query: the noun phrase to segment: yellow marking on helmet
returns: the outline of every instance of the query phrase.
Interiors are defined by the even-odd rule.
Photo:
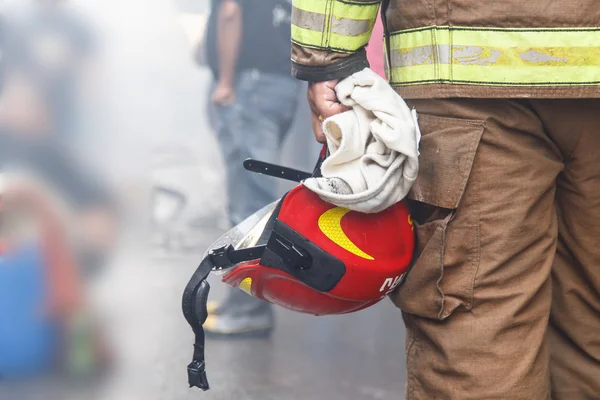
[[[408,222],[410,226],[412,231],[414,231],[414,223],[411,217],[411,215],[408,215]]]
[[[251,289],[252,283],[252,278],[248,277],[247,277],[240,282],[239,287],[242,290],[251,295],[252,295]]]
[[[335,207],[327,211],[321,215],[318,221],[318,226],[325,236],[338,245],[349,252],[359,257],[369,260],[374,260],[373,257],[363,251],[350,240],[341,227],[341,219],[351,210],[339,207]]]

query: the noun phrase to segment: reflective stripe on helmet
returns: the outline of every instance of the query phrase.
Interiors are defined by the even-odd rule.
[[[437,83],[510,86],[525,85],[543,86],[600,84],[600,28],[514,29],[451,27],[430,27],[426,28],[391,33],[389,57],[392,69],[388,77],[393,85],[403,85]]]
[[[342,52],[354,52],[367,44],[377,16],[380,0],[353,1],[345,0],[294,0],[292,12],[292,41],[302,46],[323,49],[327,49]]]
[[[339,207],[335,207],[328,210],[321,215],[318,220],[318,226],[322,233],[329,239],[347,251],[361,258],[369,260],[374,260],[373,257],[362,250],[355,244],[352,241],[345,233],[341,225],[342,218],[352,210]]]

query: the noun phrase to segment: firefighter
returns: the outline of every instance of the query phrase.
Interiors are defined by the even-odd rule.
[[[3,89],[0,95],[0,170],[14,169],[32,171],[67,200],[78,220],[77,226],[81,230],[78,262],[88,278],[101,269],[109,252],[114,247],[116,232],[116,203],[107,185],[99,180],[82,161],[77,137],[86,132],[75,130],[79,117],[76,93],[85,86],[83,77],[88,77],[92,54],[91,34],[75,14],[71,14],[64,1],[57,0],[40,0],[33,3],[32,7],[7,11],[6,22],[3,32],[5,49],[1,63],[4,68]]]
[[[335,83],[369,66],[364,52],[379,11],[385,26],[388,83],[418,112],[422,138],[420,145],[420,175],[408,197],[419,243],[412,267],[401,287],[390,296],[402,311],[407,333],[407,399],[600,399],[600,348],[597,335],[600,330],[600,203],[600,119],[600,8],[595,0],[560,2],[508,0],[502,1],[449,0],[445,1],[372,0],[294,0],[292,16],[292,72],[295,77],[309,82],[308,95],[316,138],[324,143],[322,121],[346,109],[336,100]]]

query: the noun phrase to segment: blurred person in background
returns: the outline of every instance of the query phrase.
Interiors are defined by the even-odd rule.
[[[290,48],[291,0],[213,0],[211,17],[208,22],[206,36],[207,62],[216,81],[211,94],[216,116],[216,130],[226,167],[227,190],[229,199],[228,210],[230,223],[233,227],[267,204],[277,199],[278,185],[272,178],[249,173],[243,169],[243,161],[248,158],[274,163],[278,163],[283,141],[290,128],[296,113],[299,83],[290,77]],[[221,304],[209,303],[209,317],[204,327],[208,334],[228,336],[266,336],[272,331],[274,324],[273,312],[270,305],[233,288]]]
[[[4,74],[4,89],[0,95],[0,165],[2,169],[25,169],[33,173],[68,200],[75,226],[81,231],[77,234],[80,267],[90,271],[96,270],[102,263],[115,238],[115,210],[109,191],[91,171],[77,158],[76,137],[85,135],[78,126],[80,95],[81,89],[88,86],[93,55],[93,36],[86,24],[78,15],[71,12],[62,1],[38,0],[30,6],[12,10],[5,31]]]
[[[57,2],[39,1],[28,7],[9,10],[2,27],[2,90],[0,94],[0,173],[2,190],[0,208],[0,375],[2,379],[42,377],[57,372],[79,377],[95,376],[107,353],[103,350],[84,298],[84,276],[101,265],[114,239],[114,208],[110,194],[87,169],[72,156],[69,145],[75,132],[77,112],[75,93],[79,86],[78,79],[80,46],[74,42],[81,31],[69,28],[76,20],[63,14]],[[14,180],[6,178],[16,176],[28,178]]]
[[[10,381],[57,376],[68,378],[88,378],[101,371],[107,354],[94,326],[89,319],[75,258],[70,246],[63,215],[59,201],[46,191],[43,184],[31,177],[0,172],[0,381]]]

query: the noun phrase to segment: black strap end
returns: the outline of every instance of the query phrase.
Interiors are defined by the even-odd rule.
[[[296,182],[300,182],[311,177],[312,174],[291,168],[252,159],[246,159],[243,164],[244,168],[248,171],[286,180]]]
[[[206,374],[205,368],[205,364],[195,360],[189,364],[187,368],[188,372],[188,382],[190,388],[196,387],[204,391],[206,391],[210,389]]]
[[[195,339],[193,361],[187,366],[188,376],[188,381],[190,388],[196,387],[204,391],[209,389],[208,379],[207,381],[204,348],[204,333],[202,325],[206,320],[208,315],[206,305],[210,288],[210,286],[206,279],[210,272],[213,265],[209,256],[203,260],[185,289],[182,301],[182,309],[185,317],[195,334]]]

